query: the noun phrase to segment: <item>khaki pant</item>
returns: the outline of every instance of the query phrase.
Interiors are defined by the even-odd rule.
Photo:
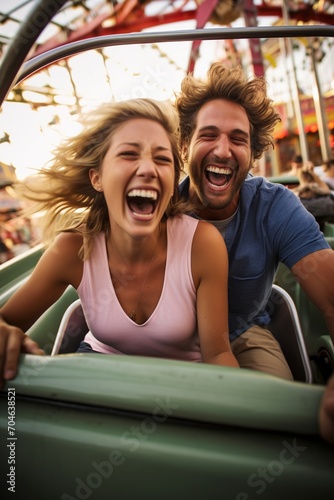
[[[258,326],[253,326],[231,342],[231,346],[233,353],[238,361],[241,368],[257,370],[289,380],[293,380],[292,374],[283,354],[279,344],[268,329]]]

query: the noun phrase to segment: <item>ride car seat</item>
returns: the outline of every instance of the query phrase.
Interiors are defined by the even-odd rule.
[[[77,299],[69,305],[64,314],[59,327],[51,354],[51,356],[59,354],[64,354],[76,352],[81,342],[84,338],[89,329],[83,312],[80,299]]]
[[[295,380],[308,383],[312,383],[312,372],[301,328],[297,311],[293,300],[287,292],[279,286],[274,284],[272,290],[270,298],[267,305],[268,310],[271,317],[271,321],[268,327],[280,345]],[[66,310],[60,324],[52,351],[51,355],[63,354],[76,352],[76,351],[88,330],[88,328],[82,308],[80,299],[76,299]]]
[[[307,351],[301,327],[297,310],[293,300],[289,294],[282,288],[274,283],[272,290],[267,306],[271,319],[268,328],[279,343],[292,373],[294,380],[308,383],[312,383],[312,372],[310,360]]]

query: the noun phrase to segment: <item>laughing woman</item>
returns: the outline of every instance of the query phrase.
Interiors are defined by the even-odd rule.
[[[51,165],[41,171],[37,182],[29,186],[29,198],[38,202],[35,210],[46,210],[44,235],[50,243],[27,283],[0,309],[0,356],[3,360],[1,370],[6,380],[15,377],[20,352],[41,354],[38,345],[24,333],[62,294],[70,284],[77,290],[90,331],[78,351],[149,356],[238,367],[229,345],[227,313],[227,282],[228,262],[225,244],[218,231],[211,224],[183,215],[186,208],[178,199],[178,186],[181,170],[181,163],[177,146],[178,118],[171,104],[145,99],[137,99],[123,102],[106,104],[84,118],[82,131],[58,148]]]

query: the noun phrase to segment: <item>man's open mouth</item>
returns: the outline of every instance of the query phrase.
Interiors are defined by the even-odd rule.
[[[230,168],[223,167],[209,166],[205,169],[205,173],[206,177],[210,184],[217,187],[223,187],[227,185],[231,179],[232,177],[232,172]]]
[[[129,208],[133,214],[146,217],[151,217],[153,214],[156,208],[158,197],[157,191],[149,189],[132,189],[127,195],[127,203]]]

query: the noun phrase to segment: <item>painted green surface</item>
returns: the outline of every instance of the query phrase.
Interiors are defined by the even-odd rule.
[[[256,372],[208,365],[140,357],[87,354],[68,354],[59,357],[22,355],[18,376],[0,392],[0,443],[8,442],[7,394],[9,388],[15,389],[17,498],[33,498],[37,500],[106,499],[126,500],[217,499],[250,500],[259,497],[264,500],[330,499],[334,489],[334,449],[318,436],[317,415],[324,386],[290,382]],[[70,286],[61,299],[41,317],[29,332],[49,353],[65,307],[78,296]],[[9,266],[5,269],[9,283],[19,284],[21,278],[26,279],[34,265],[31,255],[13,266],[13,275],[8,274]],[[318,327],[309,340],[331,346],[327,332]],[[0,471],[8,471],[8,447],[3,445],[0,450]],[[285,274],[285,285],[293,289],[296,284]],[[7,298],[10,287],[3,286]],[[4,276],[0,267],[0,278]]]
[[[20,416],[18,427],[21,451],[18,455],[17,470],[21,472],[18,492],[29,493],[28,498],[54,500],[84,499],[149,500],[191,499],[196,500],[246,499],[261,498],[266,500],[331,498],[333,483],[333,450],[313,439],[288,433],[251,432],[233,427],[195,425],[168,419],[162,422],[156,422],[142,415],[121,415],[88,409],[81,411],[75,408],[55,407],[37,403],[34,408],[28,402],[22,401],[17,405]]]
[[[45,357],[24,356],[17,379],[7,384],[0,402],[0,439],[5,443],[7,435],[7,421],[5,414],[7,387],[16,388],[16,462],[18,493],[36,499],[135,499],[229,499],[248,500],[259,497],[267,500],[330,498],[334,487],[334,448],[323,442],[317,435],[317,411],[323,387],[283,381],[263,374],[212,366],[134,357],[119,357],[88,354]],[[0,449],[1,470],[6,471],[7,449]]]
[[[329,239],[334,240],[334,224],[329,222],[325,222],[324,225],[323,234],[324,232],[325,237]],[[332,247],[333,249],[333,244]]]
[[[328,359],[327,365],[334,367],[334,350],[326,322],[323,315],[319,309],[311,302],[306,294],[297,282],[289,269],[284,264],[280,263],[275,278],[275,283],[285,289],[291,296],[295,304],[298,314],[308,354],[311,359],[311,364],[315,382],[320,384],[325,383],[326,379],[323,373],[319,368],[318,364],[320,351],[325,352]],[[334,250],[334,237],[328,237],[325,238]],[[324,371],[327,373],[326,366]]]
[[[31,273],[42,254],[43,250],[43,246],[38,246],[30,250],[5,263],[0,265],[0,306],[4,304],[6,301]]]
[[[293,176],[288,176],[283,174],[279,176],[273,176],[268,178],[267,180],[274,183],[279,183],[287,186],[291,186],[295,187],[299,184],[299,180],[297,177]]]
[[[185,418],[191,420],[244,427],[316,434],[317,430],[316,420],[319,403],[324,389],[320,386],[289,382],[259,372],[202,364],[135,356],[110,356],[95,354],[70,354],[58,356],[41,356],[23,355],[18,377],[11,383],[15,388],[17,394],[90,405],[151,414],[158,400],[171,402],[171,414],[176,418]]]
[[[83,410],[39,403],[33,405],[26,401],[19,401],[17,407],[19,415],[17,430],[19,436],[17,469],[19,477],[17,498],[33,498],[37,500],[109,499],[122,500],[182,500],[186,499],[199,500],[247,500],[259,498],[266,500],[299,499],[308,500],[332,498],[334,457],[332,448],[310,437],[283,432],[251,431],[234,427],[193,424],[164,417],[162,412],[160,422],[144,415],[110,413],[88,408]]]

